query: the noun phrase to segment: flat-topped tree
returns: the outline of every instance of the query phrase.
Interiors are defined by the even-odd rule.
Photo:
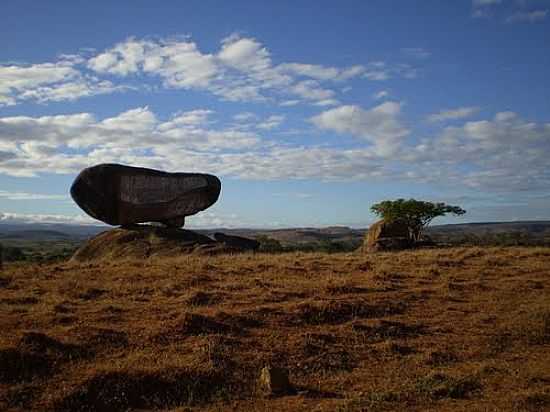
[[[457,216],[465,214],[465,210],[458,206],[448,205],[442,202],[437,203],[412,199],[399,199],[395,200],[386,200],[371,206],[371,211],[383,219],[389,222],[400,220],[404,222],[408,227],[411,238],[415,242],[419,240],[423,230],[434,218],[448,214],[452,214]]]

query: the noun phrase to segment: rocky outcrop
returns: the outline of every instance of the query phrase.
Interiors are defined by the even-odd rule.
[[[256,251],[260,248],[260,244],[257,240],[250,239],[243,237],[231,235],[227,235],[223,233],[214,233],[214,237],[216,241],[223,243],[227,246],[233,248],[244,251]]]
[[[239,245],[217,240],[193,231],[183,229],[149,225],[134,225],[129,227],[117,228],[103,232],[85,242],[75,253],[70,260],[74,263],[94,261],[126,259],[146,259],[152,257],[174,257],[187,254],[209,255],[240,253],[253,250],[249,247],[245,249],[243,242]],[[244,241],[256,242],[249,239],[239,238]]]
[[[196,173],[171,173],[150,169],[126,166],[117,164],[101,164],[83,170],[77,177],[71,187],[70,192],[73,199],[87,214],[110,225],[128,226],[146,222],[160,222],[169,227],[180,227],[184,225],[185,217],[195,214],[209,207],[218,200],[222,184],[216,176]]]
[[[369,229],[365,237],[363,249],[367,251],[401,250],[411,247],[412,243],[407,225],[406,223],[400,220],[390,221],[380,220],[369,227]]]
[[[174,228],[169,228],[147,225],[136,225],[131,227],[113,229],[101,233],[90,239],[81,246],[71,258],[71,262],[80,262],[100,260],[109,260],[126,258],[131,259],[142,259],[157,256],[161,257],[192,253],[200,245],[211,245],[216,242],[208,237],[192,231]]]

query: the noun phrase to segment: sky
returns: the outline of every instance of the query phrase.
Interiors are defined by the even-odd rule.
[[[215,173],[222,181],[221,197],[214,206],[187,219],[188,227],[290,227],[344,225],[363,228],[377,219],[369,210],[372,204],[386,199],[413,198],[459,205],[468,211],[465,216],[440,218],[433,223],[451,223],[550,219],[550,0],[458,0],[282,1],[272,2],[246,1],[54,1],[4,0],[0,20],[0,222],[96,223],[76,206],[67,191],[81,169],[100,163],[119,163],[171,171]]]

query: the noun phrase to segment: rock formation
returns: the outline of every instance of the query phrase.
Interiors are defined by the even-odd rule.
[[[406,249],[410,247],[412,243],[411,241],[408,227],[405,222],[400,220],[390,221],[380,220],[369,227],[364,243],[364,250],[369,251],[398,250]]]
[[[183,229],[148,225],[134,225],[126,227],[112,229],[101,233],[91,238],[80,247],[71,258],[71,262],[76,263],[107,260],[111,261],[121,259],[146,259],[152,257],[174,257],[187,254],[210,255],[240,253],[250,251],[250,248],[239,247],[234,244],[230,244],[212,239],[205,235],[192,231]],[[256,242],[245,238],[240,238],[244,241]]]
[[[184,225],[185,218],[209,207],[217,201],[221,188],[220,180],[216,176],[196,173],[171,173],[150,169],[126,166],[117,164],[101,164],[83,170],[77,177],[71,187],[70,193],[75,202],[89,215],[108,224],[126,226],[146,222],[160,222],[169,227],[180,227]]]

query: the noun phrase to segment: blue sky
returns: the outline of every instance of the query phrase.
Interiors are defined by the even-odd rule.
[[[67,189],[80,169],[106,161],[177,171],[211,172],[222,178],[222,196],[215,206],[187,220],[189,227],[231,226],[264,227],[349,225],[366,226],[376,218],[368,212],[373,202],[405,196],[460,205],[469,212],[461,218],[440,219],[438,223],[448,222],[550,219],[550,79],[550,0],[372,1],[230,2],[198,1],[109,1],[3,2],[0,20],[0,221],[51,222],[91,222],[69,198]]]

